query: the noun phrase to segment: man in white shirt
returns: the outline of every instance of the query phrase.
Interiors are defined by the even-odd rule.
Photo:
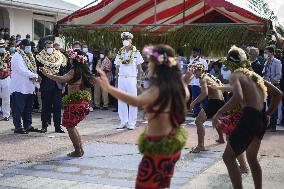
[[[206,60],[202,58],[200,54],[201,54],[201,50],[197,48],[194,48],[192,51],[192,55],[190,58],[189,62],[189,66],[197,62],[199,62],[203,64],[205,68],[205,71],[209,70],[208,69],[208,64]],[[192,102],[195,98],[197,98],[201,92],[200,84],[199,83],[199,79],[198,79],[193,76],[192,77],[191,81],[189,85],[191,93],[192,98]],[[198,103],[194,106],[193,111],[193,116],[196,117],[200,111],[201,110],[200,103]],[[206,103],[207,100],[206,100],[202,102],[205,103]]]
[[[119,51],[117,55],[114,63],[116,66],[116,81],[118,85],[118,88],[133,95],[137,95],[137,87],[141,87],[141,81],[142,69],[141,65],[144,61],[140,53],[132,43],[133,35],[128,32],[122,32],[121,37],[123,43],[123,47]],[[122,129],[128,127],[128,129],[132,130],[135,128],[137,117],[138,111],[137,107],[129,106],[123,102],[118,99],[118,111],[120,119],[120,125],[117,129]]]
[[[34,93],[38,78],[38,75],[36,74],[37,70],[35,59],[31,51],[31,43],[27,40],[23,40],[20,44],[20,48],[13,56],[11,62],[12,66],[11,67],[12,70],[11,75],[11,83],[14,83],[10,87],[11,92],[12,96],[12,111],[13,123],[15,127],[14,133],[22,134],[26,134],[29,132],[39,132],[39,130],[32,128],[32,111],[34,99]],[[23,120],[23,125],[21,121],[21,120]]]

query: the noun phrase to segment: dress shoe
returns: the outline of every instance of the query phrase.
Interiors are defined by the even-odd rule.
[[[46,133],[47,131],[47,127],[43,127],[40,131],[42,133]]]
[[[103,107],[102,110],[106,111],[107,109],[108,111],[108,107]]]
[[[116,129],[120,130],[125,129],[127,128],[126,124],[119,124],[121,125],[116,128]]]
[[[4,116],[3,121],[9,121],[9,117],[5,117]]]
[[[31,129],[26,130],[26,132],[41,132],[41,130],[36,129],[33,127],[29,128]]]
[[[14,130],[14,133],[19,134],[28,134],[28,132],[24,131],[26,130],[20,129],[18,130]]]
[[[115,109],[111,112],[119,112],[117,111],[119,110]]]
[[[58,133],[65,133],[63,129],[61,127],[57,127],[56,129],[55,127],[55,132]]]

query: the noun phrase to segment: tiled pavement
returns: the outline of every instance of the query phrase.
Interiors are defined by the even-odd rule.
[[[5,170],[2,173],[2,177],[0,177],[0,187],[17,188],[34,188],[32,189],[59,188],[63,189],[72,188],[111,188],[115,189],[124,188],[134,188],[137,169],[141,156],[138,152],[136,145],[114,144],[100,143],[96,142],[86,146],[86,155],[82,158],[68,158],[65,154],[51,159],[45,162],[29,163],[18,165]],[[197,174],[203,171],[220,159],[221,153],[217,152],[208,151],[200,154],[191,154],[184,152],[181,159],[177,164],[175,171],[175,176],[172,182],[172,188],[176,189],[181,187],[189,180]]]

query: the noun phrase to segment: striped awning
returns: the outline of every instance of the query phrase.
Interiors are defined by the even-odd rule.
[[[227,0],[102,0],[99,4],[80,10],[59,21],[58,26],[76,26],[96,28],[99,27],[110,27],[114,25],[118,28],[117,26],[127,26],[131,30],[137,30],[157,26],[154,28],[161,30],[168,29],[174,26],[177,27],[188,24],[211,23],[221,23],[225,21],[227,23],[250,24],[259,24],[264,22],[265,20],[248,10],[240,7],[234,4],[233,1]]]

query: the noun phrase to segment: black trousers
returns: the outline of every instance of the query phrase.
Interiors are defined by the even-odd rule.
[[[17,92],[13,92],[12,95],[12,111],[13,123],[15,127],[15,130],[19,130],[24,128],[24,130],[29,130],[32,126],[32,110],[34,98],[34,95],[32,94],[24,94]],[[23,120],[23,125],[21,121],[21,120]]]
[[[41,91],[42,105],[42,110],[41,115],[42,125],[43,127],[47,127],[51,117],[51,113],[53,113],[53,120],[55,128],[60,127],[61,123],[61,116],[62,98],[62,91],[58,89],[54,89],[56,90],[48,91]]]

